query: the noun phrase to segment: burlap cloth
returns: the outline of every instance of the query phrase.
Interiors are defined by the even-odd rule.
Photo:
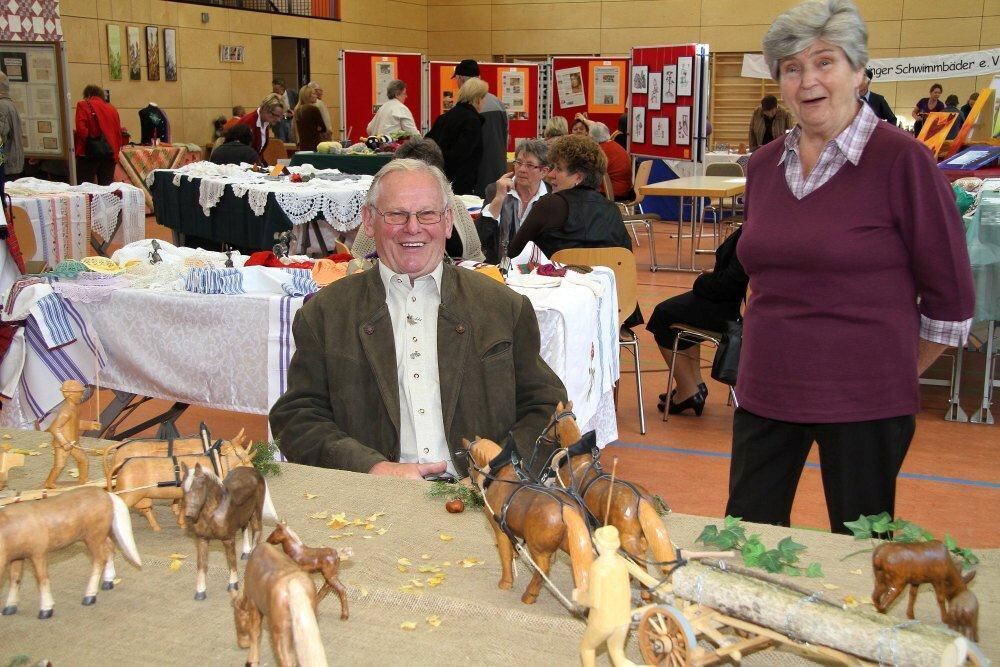
[[[426,498],[424,484],[287,464],[268,482],[277,511],[309,545],[352,546],[355,556],[341,566],[341,579],[349,588],[350,620],[340,622],[337,596],[328,596],[320,606],[319,622],[329,662],[339,664],[463,665],[578,665],[578,647],[584,626],[545,589],[534,606],[519,601],[532,573],[520,562],[513,591],[498,590],[499,562],[486,521],[479,510],[448,515],[441,501]],[[195,543],[178,528],[167,505],[161,502],[155,510],[163,531],[155,534],[140,515],[132,513],[133,530],[144,565],[140,572],[115,555],[120,582],[113,591],[100,591],[96,606],[84,607],[80,604],[91,564],[81,544],[51,555],[49,563],[56,614],[48,621],[37,620],[38,598],[35,579],[26,566],[17,615],[0,618],[0,666],[19,654],[52,660],[55,665],[243,664],[246,654],[236,643],[231,607],[225,587],[228,575],[220,545],[214,542],[210,553],[208,601],[194,602]],[[868,545],[828,533],[750,525],[771,546],[787,534],[808,547],[803,559],[822,562],[824,579],[795,578],[794,584],[822,591],[826,599],[867,598],[873,589],[869,554],[842,557]],[[988,656],[1000,658],[1000,569],[1000,549],[977,550],[982,562],[972,588],[980,600],[980,635]],[[9,475],[8,491],[39,488],[51,465],[51,450],[46,447]],[[671,514],[666,521],[674,542],[690,548],[709,518]],[[385,512],[369,531],[358,525],[336,531],[309,514],[345,512],[349,519]],[[47,433],[0,429],[2,443],[31,450],[51,440]],[[808,664],[789,652],[767,651],[746,657],[747,665]],[[918,599],[917,619],[939,623],[934,595],[927,586]],[[573,586],[566,557],[552,565],[552,581],[568,596]],[[432,589],[425,582],[435,574],[418,572],[420,566],[441,566],[444,581]],[[178,572],[168,568],[173,552],[188,555]],[[262,664],[276,664],[265,633]],[[413,592],[399,590],[414,579],[425,584]],[[396,568],[400,557],[413,562],[405,574]],[[891,612],[902,619],[905,612],[905,598]],[[91,459],[92,478],[101,476],[98,459]],[[435,614],[441,625],[433,628],[425,620]],[[630,656],[640,661],[633,636]],[[400,629],[406,621],[416,622],[416,630]],[[484,562],[463,568],[465,558]],[[330,534],[354,534],[333,540]]]

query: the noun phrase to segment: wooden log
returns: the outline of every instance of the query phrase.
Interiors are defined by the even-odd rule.
[[[825,600],[820,593],[810,597],[789,588],[734,572],[725,571],[692,561],[672,574],[672,593],[682,599],[716,609],[726,614],[770,629],[795,640],[829,647],[883,664],[915,666],[957,666],[965,661],[969,644],[964,638],[949,630],[912,621],[901,620],[876,613],[845,609],[837,603]]]

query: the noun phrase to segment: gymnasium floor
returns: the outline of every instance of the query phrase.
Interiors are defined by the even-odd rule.
[[[656,410],[657,395],[666,389],[666,367],[649,333],[639,329],[647,433],[640,436],[630,354],[623,354],[618,416],[619,440],[603,454],[607,465],[618,456],[618,474],[646,485],[653,492],[661,495],[676,512],[719,517],[724,510],[727,494],[732,408],[727,406],[725,387],[709,379],[707,368],[704,374],[711,392],[703,416],[674,416],[665,424]],[[946,422],[942,417],[947,400],[944,388],[924,387],[917,429],[897,487],[897,515],[917,523],[939,536],[950,533],[962,546],[1000,548],[1000,463],[996,462],[1000,445],[1000,424],[992,426]],[[639,302],[647,318],[658,301],[689,290],[696,274],[667,271],[648,272],[648,251],[644,238],[637,249]],[[181,433],[194,433],[203,419],[218,437],[229,437],[243,426],[254,440],[267,437],[266,417],[228,413],[192,407],[177,421]],[[800,483],[793,514],[793,525],[829,530],[815,447]],[[977,405],[976,377],[981,391],[982,360],[970,354],[967,359],[962,406],[969,412]],[[656,228],[658,255],[662,263],[673,257],[676,241],[669,236],[677,227],[663,222]],[[169,240],[171,234],[151,217],[147,219],[147,236]],[[711,268],[714,257],[701,254],[699,261],[701,268]],[[994,404],[994,417],[1000,422],[1000,405]],[[702,356],[710,362],[712,350],[706,350]],[[168,407],[165,401],[156,401],[157,407]],[[103,396],[102,405],[111,397]]]

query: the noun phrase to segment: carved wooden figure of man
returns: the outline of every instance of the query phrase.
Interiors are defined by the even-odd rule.
[[[70,455],[76,461],[79,474],[78,483],[82,484],[88,481],[89,465],[86,454],[78,445],[81,431],[101,428],[100,422],[79,419],[79,407],[83,400],[85,386],[77,380],[67,380],[62,384],[61,391],[65,399],[52,423],[47,430],[52,433],[53,439],[52,446],[54,458],[53,466],[44,484],[45,488],[56,488],[58,478]]]

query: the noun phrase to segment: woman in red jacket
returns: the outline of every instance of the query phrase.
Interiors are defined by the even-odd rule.
[[[102,89],[95,85],[88,85],[83,92],[83,99],[76,104],[74,133],[77,175],[78,182],[91,182],[100,185],[108,185],[113,181],[115,168],[123,142],[121,121],[118,113],[114,106],[105,101]]]

